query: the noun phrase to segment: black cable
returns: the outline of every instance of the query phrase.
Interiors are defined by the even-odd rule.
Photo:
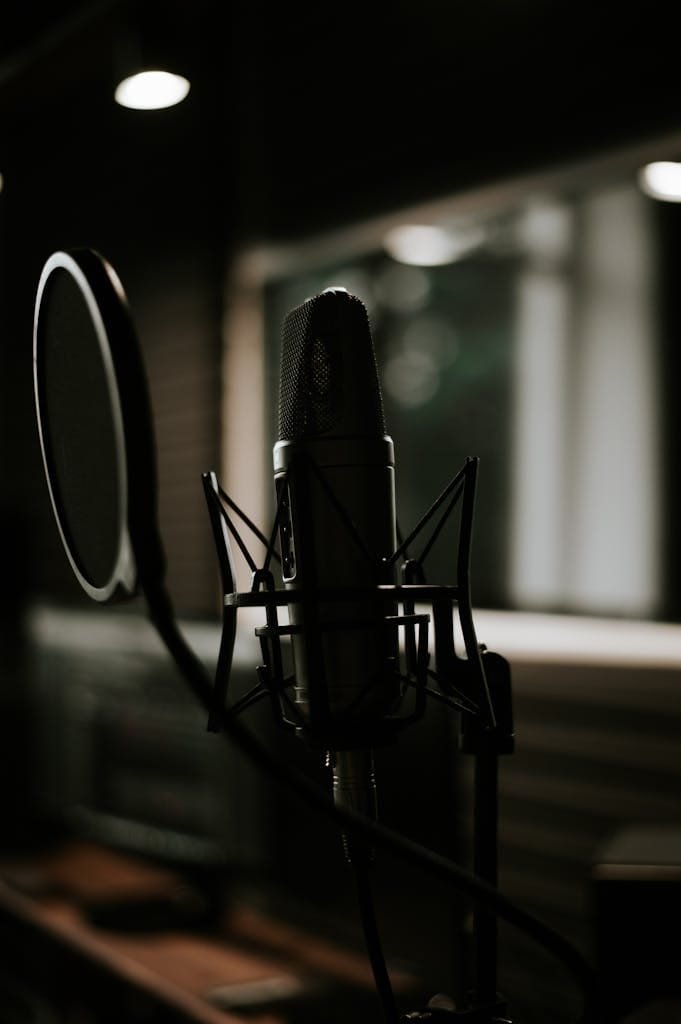
[[[500,917],[532,938],[563,963],[579,985],[584,995],[585,1009],[581,1024],[598,1020],[591,1009],[596,987],[595,973],[580,952],[562,936],[547,925],[514,904],[497,889],[449,859],[417,843],[405,836],[349,808],[337,806],[327,794],[300,772],[281,761],[263,745],[236,719],[223,716],[223,730],[247,756],[263,770],[298,795],[303,801],[334,821],[339,828],[361,838],[375,847],[385,849],[446,883],[466,892],[482,907],[492,910]],[[145,590],[150,618],[193,693],[208,712],[212,705],[212,682],[204,665],[187,644],[175,621],[169,596],[161,584]],[[601,1016],[599,1024],[606,1024]]]
[[[393,990],[382,947],[377,923],[370,876],[370,861],[368,855],[361,853],[351,853],[350,861],[355,877],[359,909],[367,950],[376,988],[382,1007],[385,1024],[399,1024],[400,1016],[395,1000]]]

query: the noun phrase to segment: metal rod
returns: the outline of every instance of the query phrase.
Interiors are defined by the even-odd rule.
[[[496,888],[498,880],[498,757],[496,752],[484,750],[475,755],[474,812],[474,873]],[[497,1000],[498,942],[497,917],[495,913],[478,905],[474,912],[474,985],[475,1001],[478,1006],[492,1006]]]

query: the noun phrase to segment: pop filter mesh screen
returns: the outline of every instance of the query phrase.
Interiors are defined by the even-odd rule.
[[[121,521],[121,465],[119,447],[123,442],[119,436],[113,396],[116,387],[107,347],[105,356],[91,312],[77,282],[65,269],[56,268],[47,282],[41,309],[41,354],[42,427],[51,485],[63,532],[72,557],[85,578],[95,587],[105,586],[111,577],[116,564],[123,525]]]

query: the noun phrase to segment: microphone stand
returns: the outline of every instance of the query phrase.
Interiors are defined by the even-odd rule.
[[[477,644],[470,597],[470,556],[474,500],[478,459],[469,459],[390,558],[391,565],[406,557],[401,569],[402,584],[377,586],[388,604],[402,603],[403,615],[389,614],[385,620],[404,627],[406,670],[403,681],[416,695],[411,713],[383,722],[387,730],[398,731],[422,716],[427,696],[437,699],[462,713],[460,751],[474,756],[473,874],[496,889],[498,878],[498,756],[511,753],[514,745],[510,669],[505,659]],[[281,511],[278,506],[270,538],[264,537],[221,488],[212,472],[202,478],[218,551],[224,592],[223,631],[209,729],[217,730],[223,717],[238,606],[264,607],[267,624],[254,630],[260,639],[264,664],[258,667],[258,685],[227,711],[235,714],[268,696],[280,726],[304,732],[307,724],[287,692],[294,679],[285,676],[279,641],[299,628],[279,624],[277,608],[307,599],[301,592],[277,590],[268,563],[277,556],[274,543]],[[434,999],[425,1011],[405,1014],[405,1022],[426,1022],[438,1017],[444,1024],[460,1020],[476,1024],[511,1024],[504,1000],[497,991],[498,941],[496,913],[478,906],[474,910],[472,987],[465,1007],[458,1009]],[[461,497],[456,586],[435,586],[424,583],[423,561]],[[245,547],[225,504],[253,530],[268,550],[264,566],[259,569]],[[228,535],[233,536],[254,573],[250,592],[236,593]],[[418,560],[406,556],[408,548],[448,498],[449,502]],[[428,614],[415,614],[417,602],[431,604],[437,671],[428,668]],[[455,651],[452,607],[457,606],[466,657],[460,657]],[[348,599],[344,590],[325,592],[325,599]],[[436,680],[439,690],[427,686],[427,677]]]
[[[496,726],[492,729],[482,730],[478,719],[468,717],[464,719],[461,740],[461,751],[474,756],[473,872],[496,888],[498,883],[498,774],[499,756],[513,752],[513,734],[510,673],[508,664],[499,654],[483,651],[482,655],[490,696],[495,712]],[[474,912],[473,957],[473,988],[470,1006],[464,1013],[466,1019],[481,1024],[510,1024],[505,1002],[497,991],[498,949],[497,919],[494,913],[477,906]]]

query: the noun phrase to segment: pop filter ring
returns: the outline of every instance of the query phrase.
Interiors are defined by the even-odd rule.
[[[51,502],[64,548],[76,578],[89,597],[99,602],[108,602],[133,596],[139,588],[152,587],[164,578],[165,562],[157,522],[157,493],[153,423],[142,357],[123,288],[113,268],[100,254],[90,248],[55,252],[46,260],[39,282],[35,304],[33,350],[34,387],[40,445]],[[50,331],[61,327],[50,322],[50,300],[56,274],[68,274],[85,304],[98,345],[110,408],[116,463],[111,469],[117,480],[117,537],[116,550],[105,580],[95,580],[80,556],[59,479],[54,456],[52,431],[47,413],[46,347],[50,342]]]

